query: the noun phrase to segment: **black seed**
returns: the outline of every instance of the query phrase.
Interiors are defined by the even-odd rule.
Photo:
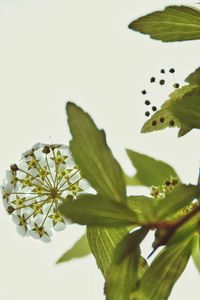
[[[164,74],[165,72],[165,70],[163,69],[161,69],[160,73]]]
[[[155,120],[152,121],[152,126],[155,126],[157,123],[157,121]]]
[[[141,93],[144,95],[147,93],[146,90],[143,90]]]
[[[50,150],[49,146],[45,146],[42,151],[43,153],[47,154],[51,151]]]
[[[172,86],[175,88],[179,88],[181,86],[177,83],[176,83]]]
[[[178,180],[177,179],[173,179],[172,181],[172,185],[174,185],[178,184]]]
[[[166,186],[170,186],[171,184],[172,183],[168,180],[166,180],[165,183]]]
[[[156,106],[152,106],[152,111],[156,111],[157,109],[157,107]]]
[[[161,123],[165,122],[164,121],[164,117],[161,117],[160,120]]]
[[[170,68],[169,72],[171,73],[175,73],[175,69],[174,68]]]
[[[169,123],[170,126],[174,126],[175,124],[174,120],[171,120]]]
[[[150,112],[148,111],[146,111],[145,114],[145,116],[148,116],[146,117],[150,116]]]
[[[151,104],[149,100],[146,100],[145,103],[145,105],[150,105]]]
[[[159,81],[160,85],[164,85],[165,83],[165,79],[164,81],[163,79]]]
[[[7,209],[8,214],[12,214],[15,210],[12,206],[8,206]]]
[[[10,166],[11,171],[15,172],[19,170],[18,166],[15,164],[14,164]]]
[[[156,81],[156,78],[155,77],[151,77],[150,82],[152,83]]]

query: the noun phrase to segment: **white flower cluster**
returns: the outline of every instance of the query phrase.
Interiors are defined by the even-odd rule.
[[[80,170],[73,160],[69,148],[63,145],[49,145],[38,143],[30,150],[23,154],[20,163],[11,165],[10,169],[6,174],[6,178],[2,187],[3,201],[8,213],[12,215],[14,221],[17,225],[17,231],[24,236],[29,236],[49,242],[52,234],[52,229],[57,230],[64,230],[66,221],[59,210],[59,204],[68,201],[72,201],[76,198],[77,194],[83,191],[85,187],[85,183],[81,176]]]

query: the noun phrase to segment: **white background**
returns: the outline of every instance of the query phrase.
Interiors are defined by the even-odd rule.
[[[20,154],[37,142],[51,142],[68,143],[70,137],[66,121],[65,104],[68,99],[79,104],[91,114],[98,125],[106,130],[109,144],[126,171],[133,174],[134,172],[126,156],[124,149],[131,148],[171,163],[176,169],[184,182],[196,182],[200,158],[199,143],[200,134],[197,130],[180,139],[176,139],[177,130],[173,129],[140,136],[140,129],[145,120],[144,114],[145,109],[140,92],[148,83],[149,77],[159,72],[161,68],[175,67],[177,79],[181,81],[199,65],[200,41],[166,44],[152,40],[148,37],[129,30],[126,26],[134,19],[156,9],[162,9],[165,5],[182,3],[193,4],[193,1],[125,0],[0,0],[0,135],[1,139],[0,156],[0,175],[3,179],[5,171],[11,163],[18,161]],[[57,266],[53,263],[80,235],[85,229],[76,225],[71,225],[63,233],[56,233],[51,244],[47,245],[29,238],[22,238],[16,233],[15,226],[1,204],[0,221],[0,300],[66,299],[103,300],[103,279],[95,264],[95,260],[91,257]],[[199,299],[198,293],[199,275],[191,262],[170,296],[170,300]],[[145,251],[149,251],[148,244]]]

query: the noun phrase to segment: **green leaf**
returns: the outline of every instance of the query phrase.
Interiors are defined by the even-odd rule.
[[[191,129],[185,126],[182,126],[179,131],[178,133],[178,137],[181,137],[185,135],[191,131]]]
[[[95,124],[89,115],[86,113],[79,107],[74,104],[69,102],[67,105],[68,121],[73,138],[70,145],[75,160],[82,170],[84,176],[90,183],[95,190],[104,198],[112,199],[120,203],[124,203],[126,200],[126,188],[123,173],[120,166],[113,156],[111,151],[107,144],[105,134],[103,130],[98,130]]]
[[[113,258],[113,254],[116,247],[119,243],[129,231],[128,227],[111,228],[110,226],[109,228],[103,227],[94,227],[88,226],[87,229],[87,235],[89,244],[91,251],[95,258],[98,266],[105,278],[109,269]]]
[[[127,257],[131,255],[136,251],[140,244],[146,236],[149,230],[149,229],[145,227],[141,227],[141,228],[134,231],[126,235],[123,239],[118,245],[115,251],[114,256],[114,261],[113,259],[114,264],[117,264],[124,260]]]
[[[200,187],[198,186],[193,185],[189,184],[189,185],[182,184],[177,187],[170,193],[166,195],[165,199],[158,205],[157,209],[161,218],[164,218],[169,216],[170,215],[175,213],[192,202],[192,200],[199,198],[200,194]]]
[[[197,87],[193,89],[193,90],[182,97],[179,102],[175,102],[171,105],[170,110],[181,125],[180,127],[182,127],[190,129],[190,130],[194,128],[200,128],[200,87]]]
[[[125,181],[127,186],[139,186],[143,185],[141,181],[139,180],[137,176],[130,176],[126,174],[124,174]]]
[[[175,246],[180,244],[188,239],[192,239],[192,238],[196,233],[198,229],[199,225],[199,214],[195,215],[189,220],[184,224],[177,229],[175,233],[170,240],[169,245],[171,245]]]
[[[171,95],[170,93],[169,98],[161,107],[161,109],[156,112],[144,125],[141,131],[143,133],[145,133],[164,129],[168,127],[170,128],[174,128],[176,127],[180,128],[179,135],[180,136],[184,135],[185,134],[191,130],[191,128],[184,124],[181,124],[180,120],[176,117],[171,109],[171,107],[175,104],[179,105],[180,102],[182,98],[196,88],[196,85],[187,85],[175,90]]]
[[[60,263],[67,262],[73,259],[77,258],[81,258],[86,256],[90,254],[91,252],[90,248],[89,247],[87,237],[85,233],[72,247],[72,248],[67,251],[61,256],[57,262],[57,264]]]
[[[129,234],[120,242],[115,251],[113,261],[107,275],[106,282],[106,290],[107,300],[130,300],[130,295],[133,289],[136,288],[136,284],[138,283],[139,277],[139,269],[141,266],[140,261],[141,263],[140,250],[140,244],[145,237],[149,230],[142,228]]]
[[[200,67],[198,68],[185,79],[185,81],[191,84],[196,84],[194,85],[200,86]]]
[[[170,178],[171,176],[175,177],[179,179],[177,174],[173,168],[169,165],[168,164],[163,162],[164,161],[157,160],[149,156],[142,154],[139,153],[132,150],[127,150],[127,153],[133,165],[136,169],[137,171],[136,175],[132,178],[136,183],[136,185],[155,186],[159,186],[163,184],[164,184],[165,180]],[[133,185],[135,185],[134,183],[133,181]]]
[[[200,235],[198,234],[196,234],[193,239],[193,245],[192,256],[195,264],[199,272],[200,272]]]
[[[144,196],[129,196],[127,199],[127,204],[130,209],[137,215],[137,219],[142,223],[149,223],[154,222],[159,219],[158,216],[157,206],[155,206],[153,197],[151,198]]]
[[[141,295],[140,300],[167,300],[175,283],[178,279],[184,270],[187,264],[191,254],[192,248],[192,243],[190,238],[181,243],[175,245],[173,244],[166,247],[161,251],[147,270],[141,280],[140,285],[140,289]]]
[[[83,194],[85,195],[80,195],[77,199],[71,202],[64,203],[60,206],[60,210],[66,217],[70,219],[74,222],[83,225],[108,226],[125,226],[137,223],[138,221],[136,213],[133,212],[126,206],[113,201],[102,198],[98,195],[91,195]]]
[[[138,248],[138,251],[135,251],[134,254],[127,257],[122,262],[111,267],[111,269],[108,278],[108,282],[106,288],[106,293],[107,295],[106,300],[130,300],[130,296],[134,283],[135,285],[138,278],[137,277],[140,253]]]
[[[158,11],[142,17],[137,20],[132,22],[129,26],[129,28],[142,33],[150,35],[152,39],[160,40],[166,42],[184,41],[189,40],[193,40],[200,39],[200,11],[199,9],[186,6],[169,6],[162,11]]]

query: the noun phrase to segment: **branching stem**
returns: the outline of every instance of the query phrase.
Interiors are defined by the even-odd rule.
[[[200,213],[200,205],[197,205],[187,214],[177,220],[173,222],[167,221],[161,221],[150,224],[149,225],[148,227],[151,229],[165,229],[166,231],[166,232],[161,238],[156,245],[153,250],[148,257],[148,258],[155,252],[157,248],[163,245],[166,245],[175,233],[177,229],[181,227],[183,225],[193,217],[197,214]]]
[[[152,229],[163,229],[161,228],[168,230],[175,230],[184,224],[194,216],[198,213],[200,212],[200,205],[198,205],[194,207],[190,212],[179,219],[173,222],[169,221],[160,221],[153,223],[149,224],[149,227]]]

